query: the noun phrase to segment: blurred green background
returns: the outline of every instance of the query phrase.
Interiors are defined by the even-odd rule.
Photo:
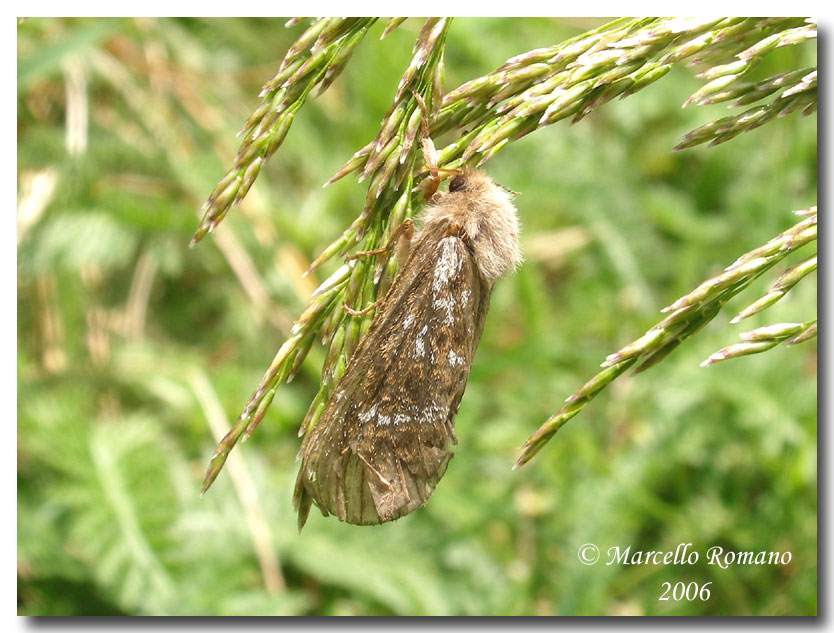
[[[300,422],[316,390],[323,352],[314,347],[296,381],[280,388],[263,423],[203,499],[197,493],[216,437],[237,416],[316,285],[340,264],[336,260],[306,280],[299,273],[360,212],[365,190],[351,178],[320,188],[351,154],[374,137],[411,52],[421,21],[412,18],[380,42],[384,22],[376,25],[336,84],[301,110],[286,140],[243,203],[197,249],[187,249],[201,203],[233,161],[239,127],[258,102],[257,93],[305,25],[284,29],[282,19],[31,19],[18,26],[18,611],[30,615],[188,614],[527,615],[799,615],[816,613],[816,348],[814,342],[700,368],[697,363],[753,327],[816,316],[816,287],[809,279],[773,308],[734,327],[727,320],[763,293],[780,271],[766,274],[705,329],[654,370],[620,379],[564,428],[530,465],[511,472],[517,448],[612,353],[660,320],[659,310],[735,259],[795,223],[791,211],[816,203],[816,117],[790,116],[717,147],[670,152],[684,133],[727,112],[725,106],[679,107],[703,83],[681,68],[632,98],[608,104],[574,127],[565,120],[510,145],[487,165],[492,178],[517,191],[526,262],[516,275],[498,285],[457,422],[458,452],[428,506],[396,522],[373,528],[349,526],[314,512],[300,536],[291,503]],[[514,54],[558,42],[604,22],[597,19],[460,19],[453,24],[446,46],[446,89],[492,70]],[[691,566],[582,566],[576,552],[584,543],[648,551],[690,543],[701,559]],[[791,551],[790,565],[719,568],[706,563],[706,550],[715,544],[731,551]],[[817,62],[812,44],[778,50],[765,59],[754,78]],[[712,583],[709,601],[660,601],[666,583]]]

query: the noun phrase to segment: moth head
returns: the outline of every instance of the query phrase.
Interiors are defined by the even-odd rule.
[[[466,242],[484,278],[494,281],[515,269],[522,259],[518,240],[519,224],[517,213],[512,201],[512,191],[496,183],[484,172],[470,167],[459,171],[446,170],[451,176],[448,181],[448,192],[440,195],[426,210],[422,217],[424,223],[441,222],[445,226],[460,226]]]
[[[449,182],[448,189],[449,193],[456,193],[460,192],[471,193],[486,193],[492,190],[497,189],[509,195],[519,195],[515,191],[495,182],[483,172],[475,169],[467,169],[456,172]]]

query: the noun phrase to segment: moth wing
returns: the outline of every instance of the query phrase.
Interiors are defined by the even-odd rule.
[[[375,524],[399,518],[426,503],[453,455],[449,445],[456,443],[454,421],[484,323],[491,287],[483,280],[465,242],[457,235],[446,235],[447,225],[426,227],[421,233],[406,265],[393,283],[369,329],[357,349],[318,423],[306,435],[300,451],[301,463],[295,497],[301,526],[312,499],[325,515],[332,513],[348,523]]]

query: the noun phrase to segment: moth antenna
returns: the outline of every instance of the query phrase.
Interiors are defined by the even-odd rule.
[[[513,190],[505,186],[495,182],[496,186],[497,186],[506,192],[512,195],[521,195],[521,193]]]
[[[413,88],[409,89],[417,102],[423,113],[423,116],[421,125],[423,133],[423,137],[430,140],[430,123],[429,125],[430,114],[427,106],[422,96]]]

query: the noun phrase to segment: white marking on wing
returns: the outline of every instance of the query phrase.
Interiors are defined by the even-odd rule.
[[[451,367],[460,367],[464,365],[465,359],[461,356],[457,354],[454,350],[450,349],[448,353],[448,361]]]
[[[415,353],[416,357],[421,358],[425,355],[425,336],[428,330],[428,326],[425,324],[418,334],[417,338],[415,340]]]
[[[433,306],[435,310],[445,312],[443,320],[443,324],[450,326],[454,324],[454,314],[456,303],[454,296],[450,295],[446,297],[435,297],[433,300]]]
[[[358,415],[359,420],[364,423],[370,422],[377,414],[377,404],[374,404],[369,410],[365,412]]]
[[[434,276],[432,284],[432,291],[436,294],[459,272],[462,262],[455,241],[458,239],[450,236],[443,239],[439,242],[439,247],[440,253],[434,269]]]
[[[456,306],[455,296],[448,292],[448,285],[451,279],[460,272],[462,261],[454,236],[442,239],[439,243],[439,255],[434,270],[434,275],[432,283],[433,307],[437,312],[444,312],[443,324],[450,326],[454,324],[454,314]]]
[[[444,422],[449,410],[447,408],[436,404],[432,404],[421,412],[421,415],[418,421],[421,423],[430,425],[440,421],[442,421],[437,419],[442,417]]]

